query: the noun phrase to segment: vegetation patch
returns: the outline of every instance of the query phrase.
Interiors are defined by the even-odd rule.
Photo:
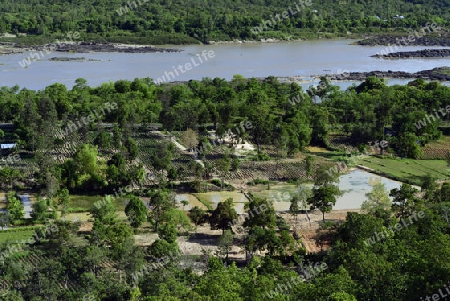
[[[447,163],[443,160],[424,160],[402,159],[391,159],[385,158],[383,159],[375,157],[367,157],[356,161],[358,163],[373,169],[377,173],[399,181],[407,182],[416,185],[420,185],[422,179],[428,175],[436,179],[448,179],[449,177]]]

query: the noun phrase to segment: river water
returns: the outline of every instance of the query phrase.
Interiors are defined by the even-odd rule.
[[[301,84],[305,88],[314,83],[309,76],[345,72],[362,72],[378,70],[385,71],[390,70],[397,71],[414,72],[450,64],[450,58],[391,60],[380,59],[369,57],[386,48],[382,46],[373,47],[350,45],[354,40],[318,40],[286,43],[271,43],[203,45],[182,46],[183,51],[178,53],[149,53],[141,54],[119,53],[89,53],[79,54],[54,52],[47,54],[44,50],[42,58],[32,62],[25,68],[18,64],[28,57],[29,53],[0,56],[0,86],[11,86],[16,84],[29,89],[40,89],[57,82],[62,83],[71,89],[76,78],[85,78],[92,87],[108,81],[149,77],[155,80],[172,71],[175,77],[171,77],[171,81],[182,81],[192,79],[200,80],[204,77],[231,79],[236,73],[248,77],[287,76],[303,76],[306,80]],[[73,62],[49,61],[53,57],[84,57],[93,61]],[[410,51],[428,48],[438,49],[443,47],[400,46],[398,51]],[[203,59],[201,64],[196,54],[213,50],[214,58]],[[192,64],[190,70],[177,71],[179,76],[172,70],[180,65],[184,66],[188,63]],[[353,82],[344,82],[339,84],[344,89]],[[389,83],[405,83],[409,80],[393,80]]]

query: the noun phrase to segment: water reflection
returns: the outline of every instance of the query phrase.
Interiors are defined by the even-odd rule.
[[[365,194],[371,192],[372,186],[379,181],[384,184],[387,191],[400,187],[402,183],[383,177],[378,176],[363,170],[356,169],[348,173],[340,176],[340,180],[338,184],[339,188],[344,194],[338,198],[333,210],[352,209],[360,209],[361,205],[366,199]],[[276,211],[287,212],[290,206],[290,196],[298,192],[297,186],[291,185],[282,185],[282,187],[274,187],[274,189],[269,191],[261,191],[258,195],[262,197],[266,197],[272,200]],[[244,214],[244,205],[248,200],[243,193],[237,192],[213,192],[209,193],[199,193],[195,194],[197,198],[207,200],[215,210],[218,203],[226,200],[227,198],[232,197],[234,201],[235,208],[238,214]],[[176,198],[180,201],[183,199],[188,199],[185,194]],[[302,185],[312,189],[312,184]],[[192,202],[190,207],[186,207],[186,211],[192,208]],[[283,189],[283,193],[276,189]],[[194,202],[198,205],[198,199]],[[193,199],[189,198],[190,203]]]

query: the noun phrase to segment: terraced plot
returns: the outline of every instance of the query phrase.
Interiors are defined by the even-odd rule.
[[[381,174],[393,179],[403,181],[407,181],[414,184],[419,185],[421,178],[429,175],[437,179],[445,180],[450,178],[450,173],[445,160],[423,160],[401,159],[387,159],[389,158],[382,159],[375,157],[364,157],[366,158],[357,159],[357,163],[368,167],[376,171],[376,173]]]

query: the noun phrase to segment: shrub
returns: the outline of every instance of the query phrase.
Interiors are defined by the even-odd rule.
[[[267,185],[269,181],[268,180],[264,180],[259,178],[256,179],[246,183],[248,184],[246,185],[253,185],[251,186],[257,185],[261,185],[259,184],[266,185]]]

